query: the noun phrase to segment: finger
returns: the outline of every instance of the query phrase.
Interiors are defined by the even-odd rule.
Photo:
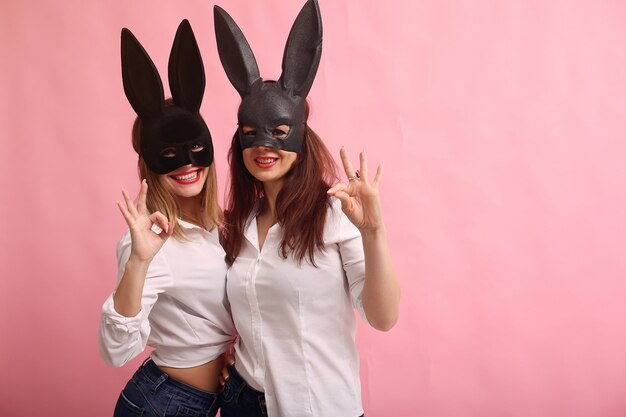
[[[226,358],[225,358],[228,365],[233,366],[235,363],[235,357],[234,350],[228,350],[226,354]]]
[[[146,179],[143,179],[141,183],[140,190],[138,198],[137,206],[139,213],[143,213],[147,212],[147,208],[146,204],[147,194],[148,185],[147,184]]]
[[[173,233],[174,228],[174,224],[172,222],[168,222],[167,217],[160,212],[156,212],[150,215],[149,219],[153,224],[157,224],[161,230],[158,234],[159,237],[164,240],[168,239]]]
[[[168,230],[166,230],[162,228],[161,232],[157,235],[164,241],[166,240],[172,235],[173,229],[173,225],[174,224],[170,223],[168,225]]]
[[[129,226],[134,222],[134,218],[133,217],[123,205],[120,201],[116,201],[117,205],[125,220]]]
[[[149,216],[149,220],[153,223],[156,223],[163,230],[167,233],[167,231],[168,233],[170,228],[170,224],[166,216],[161,213],[162,212],[156,211]]]
[[[342,210],[345,212],[353,210],[352,209],[352,200],[349,194],[347,193],[343,190],[339,190],[333,195],[340,200],[342,206]]]
[[[363,181],[368,182],[369,177],[368,176],[368,171],[367,158],[364,150],[359,154],[360,162],[360,179]]]
[[[376,187],[378,187],[380,185],[382,178],[384,168],[384,164],[381,163],[378,167],[376,172],[375,177],[373,181],[373,185]]]
[[[229,377],[228,367],[224,367],[221,372],[220,379],[220,383],[221,385],[225,385],[226,381],[228,381]]]
[[[122,192],[127,208],[128,211],[133,217],[138,215],[136,208],[136,207],[130,196],[126,190],[122,188]]]
[[[340,150],[340,155],[346,176],[349,178],[354,176],[355,175],[355,171],[344,147],[342,146]]]
[[[327,191],[327,194],[335,196],[333,195],[339,191],[346,191],[346,193],[349,186],[350,185],[347,185],[342,183],[338,183],[333,186]]]

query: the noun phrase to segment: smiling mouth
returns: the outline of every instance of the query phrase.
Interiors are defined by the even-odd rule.
[[[273,166],[278,159],[279,158],[267,157],[256,157],[254,160],[257,165],[262,168],[265,168]]]
[[[175,181],[180,184],[191,184],[197,182],[201,177],[200,173],[200,169],[196,169],[191,171],[175,175],[168,176]]]

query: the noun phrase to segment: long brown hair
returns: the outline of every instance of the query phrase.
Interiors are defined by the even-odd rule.
[[[159,180],[159,175],[150,170],[141,155],[140,150],[141,122],[137,116],[132,129],[132,146],[139,156],[138,165],[138,172],[140,180],[145,179],[148,185],[148,190],[146,200],[147,209],[151,212],[160,211],[174,224],[173,237],[180,241],[188,240],[183,230],[175,220],[182,217],[182,213],[175,196],[163,186]],[[223,214],[217,202],[217,180],[215,160],[209,168],[201,194],[201,210],[196,218],[184,218],[208,230],[221,226],[223,222]],[[172,105],[173,101],[167,98],[166,105]]]
[[[280,247],[280,253],[285,258],[291,253],[299,264],[306,258],[315,266],[314,254],[316,250],[324,250],[323,232],[327,210],[330,206],[327,191],[337,178],[335,161],[321,139],[311,128],[307,126],[304,144],[289,172],[285,175],[283,186],[276,199],[277,222],[282,226],[283,236]],[[256,204],[260,203],[258,209],[262,209],[264,193],[263,183],[252,176],[244,165],[241,145],[237,134],[234,134],[228,156],[230,167],[230,178],[226,201],[223,243],[227,261],[232,263],[239,253],[244,238],[243,233],[248,219]],[[305,111],[308,118],[308,105]]]

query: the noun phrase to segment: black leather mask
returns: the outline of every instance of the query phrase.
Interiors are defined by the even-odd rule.
[[[228,13],[218,6],[214,6],[214,22],[219,56],[228,78],[242,98],[238,113],[238,135],[243,149],[255,146],[265,146],[298,153],[301,149],[306,131],[305,106],[305,99],[312,85],[320,62],[322,46],[322,26],[319,6],[316,0],[308,0],[300,12],[291,29],[285,48],[282,65],[282,74],[276,82],[264,82],[260,76],[256,59],[243,33]],[[275,128],[281,125],[287,125],[291,128],[285,138],[277,138],[273,133]],[[243,134],[244,124],[254,129],[254,134]]]
[[[174,104],[166,106],[162,82],[156,67],[140,43],[128,29],[122,29],[121,43],[122,70],[124,90],[131,105],[141,120],[141,129],[140,148],[141,156],[152,171],[158,174],[165,174],[188,164],[204,167],[210,166],[214,158],[212,139],[208,128],[199,113],[205,86],[205,77],[203,65],[198,46],[189,22],[184,19],[178,28],[170,55],[168,69],[169,82]]]

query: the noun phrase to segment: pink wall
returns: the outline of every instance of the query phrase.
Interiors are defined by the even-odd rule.
[[[367,417],[406,416],[450,417],[616,417],[626,415],[626,162],[626,5],[615,0],[593,1],[418,1],[320,0],[325,28],[324,54],[312,95],[313,124],[335,153],[345,144],[353,155],[366,148],[373,162],[386,162],[383,199],[393,253],[403,289],[400,323],[388,335],[362,327],[359,334],[365,406]],[[0,325],[0,416],[109,416],[119,391],[140,360],[119,369],[107,368],[97,353],[97,331],[101,303],[115,284],[114,245],[126,227],[115,205],[121,186],[136,190],[135,157],[128,142],[133,113],[122,92],[118,48],[120,27],[129,26],[148,50],[163,75],[176,26],[182,18],[190,18],[203,54],[208,77],[203,112],[213,133],[223,190],[227,144],[234,127],[238,100],[217,59],[212,26],[212,1],[176,1],[14,0],[0,3],[0,130],[1,134]],[[220,4],[232,13],[250,38],[264,77],[278,77],[283,45],[292,21],[303,2],[222,0]]]

